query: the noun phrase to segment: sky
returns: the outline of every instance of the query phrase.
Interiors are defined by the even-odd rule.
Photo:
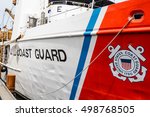
[[[12,0],[0,0],[0,28],[2,28],[6,23],[8,19],[9,15],[6,13],[5,12],[5,8],[11,9],[12,7]],[[12,19],[10,17],[8,23],[8,28],[11,28]],[[4,13],[5,13],[4,22],[3,24],[2,22]]]

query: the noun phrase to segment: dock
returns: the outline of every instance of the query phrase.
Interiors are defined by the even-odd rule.
[[[16,99],[9,90],[6,86],[2,80],[0,80],[0,99],[3,100],[16,100]]]

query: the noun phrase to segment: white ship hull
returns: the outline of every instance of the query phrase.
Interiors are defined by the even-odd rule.
[[[76,99],[150,99],[150,93],[149,89],[150,75],[148,69],[150,69],[148,62],[149,62],[149,53],[150,49],[148,44],[150,36],[149,34],[150,30],[149,11],[149,4],[148,0],[132,0],[100,8],[94,9],[83,7],[73,7],[75,11],[70,9],[70,6],[60,5],[54,5],[44,9],[48,11],[52,10],[52,15],[50,15],[46,24],[42,24],[47,20],[42,20],[43,22],[38,21],[37,25],[31,25],[27,26],[27,17],[31,12],[30,16],[40,12],[40,0],[32,0],[33,4],[28,4],[27,0],[20,0],[21,4],[17,6],[18,9],[15,18],[14,28],[12,38],[10,45],[9,55],[5,63],[8,69],[8,74],[16,74],[16,85],[15,89],[22,94],[31,99],[57,99],[61,100]],[[55,14],[56,6],[58,13],[61,8],[69,8],[68,12],[62,10],[61,14]],[[17,38],[21,34],[21,38]],[[40,16],[37,15],[38,20]]]
[[[21,72],[10,70],[9,71],[10,74],[16,74],[16,89],[17,91],[31,99],[69,99],[71,93],[74,79],[78,76],[82,74],[79,89],[78,88],[76,99],[78,99],[84,81],[85,75],[87,71],[86,69],[80,73],[76,74],[78,67],[79,62],[82,52],[83,56],[87,56],[86,61],[83,60],[84,68],[89,64],[94,47],[96,40],[96,33],[106,11],[107,7],[106,7],[101,10],[99,10],[93,14],[98,15],[90,17],[93,13],[93,10],[90,9],[85,12],[81,14],[66,18],[59,21],[55,21],[49,24],[47,24],[26,30],[24,37],[16,43],[10,44],[10,54],[7,65],[20,70]],[[88,53],[86,53],[87,49],[83,47],[83,44],[87,44],[88,48]],[[88,55],[83,55],[85,50],[85,53]],[[95,21],[93,22],[93,18]],[[19,24],[14,24],[17,25]]]

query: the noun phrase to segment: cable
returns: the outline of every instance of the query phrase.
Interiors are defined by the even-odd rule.
[[[134,18],[135,17],[131,17],[128,21],[122,28],[115,36],[103,49],[100,53],[99,51],[99,54],[86,66],[80,73],[75,76],[75,78],[74,78],[67,83],[63,86],[57,89],[56,90],[46,94],[44,95],[47,95],[51,93],[54,93],[62,89],[72,82],[73,81],[81,74],[82,74],[82,72],[86,70],[88,67],[89,69],[89,66],[93,64],[100,56],[108,47],[118,36],[123,30]]]
[[[109,45],[110,47],[110,45],[119,35],[123,30],[134,18],[135,17],[130,17],[129,19],[121,29],[112,39],[113,40],[109,40],[111,41],[105,46],[101,52],[99,52],[99,53],[86,67],[78,74],[72,79],[64,85],[63,86],[59,88],[54,91],[47,93],[43,93],[43,95],[47,95],[55,93],[62,89],[68,85],[73,81],[81,74],[83,73],[81,72],[83,72],[89,68],[89,66],[93,64],[102,54],[108,47]],[[19,85],[22,87],[22,88],[25,94],[26,93],[29,92],[27,93],[32,94],[31,92],[26,90],[18,80]],[[36,94],[34,94],[32,95],[36,96]]]
[[[103,53],[108,47],[109,45],[110,47],[110,45],[119,35],[124,29],[126,26],[127,28],[127,25],[135,18],[133,17],[129,18],[129,19],[121,29],[110,41],[99,53],[85,68],[78,74],[72,79],[64,85],[61,87],[51,92],[47,93],[43,93],[43,95],[47,95],[58,92],[59,91],[68,85],[73,81],[81,74],[83,73],[81,72],[83,72],[89,68],[89,66],[93,64]],[[24,92],[25,92],[32,93],[26,90],[25,89],[25,88],[23,88],[20,82],[18,83],[21,85],[22,89],[24,89]]]

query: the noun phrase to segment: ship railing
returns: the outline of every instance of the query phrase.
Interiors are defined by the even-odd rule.
[[[33,17],[29,17],[28,25],[20,28],[32,28],[40,25],[47,24],[48,22],[48,18],[46,17],[45,17],[42,19],[41,19],[38,21],[38,19]],[[64,14],[78,9],[83,8],[80,6],[75,8],[74,8],[61,12],[60,13],[49,16],[49,18],[51,18]],[[39,23],[40,21],[39,25],[37,24],[37,20]],[[50,22],[51,22],[51,21],[50,20]]]
[[[49,3],[49,7],[50,5],[61,4],[72,5],[85,7],[89,7],[89,4],[80,2],[70,1],[64,1],[66,2],[60,1],[53,1]]]
[[[67,1],[65,2],[69,5],[74,5],[78,6],[89,7],[89,4],[85,3],[78,2],[72,1]]]
[[[53,15],[48,18],[50,18],[61,15],[65,13],[73,11],[81,8],[81,6],[78,7],[64,11],[60,13],[56,14]]]

